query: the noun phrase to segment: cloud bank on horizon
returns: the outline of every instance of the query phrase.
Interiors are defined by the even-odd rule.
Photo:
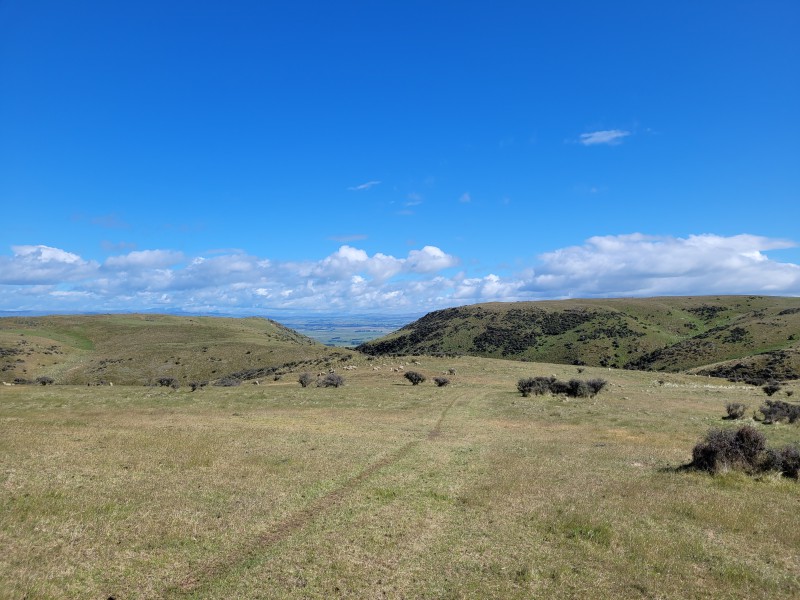
[[[744,234],[731,236],[706,234],[684,237],[654,236],[638,233],[591,237],[582,244],[540,254],[535,265],[504,277],[493,273],[469,278],[460,267],[460,259],[435,246],[425,246],[402,257],[379,253],[372,254],[347,244],[328,256],[314,261],[277,261],[239,251],[214,251],[205,256],[188,256],[180,251],[165,249],[141,250],[110,257],[102,262],[88,260],[68,250],[41,245],[11,246],[12,255],[0,256],[0,310],[12,311],[59,312],[153,310],[242,314],[268,314],[273,311],[348,313],[354,312],[410,313],[478,302],[600,297],[725,294],[800,295],[800,265],[774,260],[764,252],[796,247],[793,241]]]

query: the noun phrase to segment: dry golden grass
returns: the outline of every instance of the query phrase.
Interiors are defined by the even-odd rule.
[[[0,596],[11,598],[332,598],[792,598],[800,596],[800,532],[796,526],[800,484],[771,476],[754,479],[734,473],[716,477],[674,470],[689,460],[692,446],[711,426],[722,426],[725,401],[745,402],[753,411],[765,396],[756,389],[698,377],[587,369],[580,377],[604,376],[611,385],[594,399],[523,398],[514,391],[518,377],[534,375],[578,376],[574,367],[464,358],[446,360],[420,357],[413,367],[429,376],[427,384],[413,387],[396,371],[400,360],[363,361],[356,370],[344,372],[348,385],[339,389],[302,388],[291,378],[267,385],[191,392],[139,387],[0,387],[0,547]],[[800,438],[798,426],[760,426],[774,445]],[[429,379],[450,367],[458,369],[449,387],[436,388]]]

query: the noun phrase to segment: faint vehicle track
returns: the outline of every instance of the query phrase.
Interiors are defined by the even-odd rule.
[[[261,534],[247,547],[215,563],[207,564],[185,577],[177,584],[167,588],[167,593],[182,595],[193,593],[210,581],[225,574],[238,565],[286,539],[323,513],[332,509],[339,504],[375,473],[388,466],[397,462],[422,442],[434,440],[441,435],[441,426],[449,411],[459,398],[455,396],[443,410],[435,424],[423,439],[416,439],[408,442],[392,453],[366,467],[339,487],[322,496],[289,517],[275,524],[267,531]]]

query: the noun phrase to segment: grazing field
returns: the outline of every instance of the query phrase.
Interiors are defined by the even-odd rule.
[[[463,357],[403,359],[405,366],[428,375],[428,382],[412,387],[395,368],[401,359],[361,359],[340,388],[299,387],[295,374],[267,384],[197,390],[143,387],[3,386],[0,391],[0,596],[6,598],[762,598],[800,598],[800,483],[773,475],[752,478],[735,472],[714,476],[676,469],[690,460],[692,447],[709,428],[724,426],[725,402],[744,402],[750,415],[766,397],[760,389],[704,377],[586,368],[580,376],[576,367]],[[553,374],[560,378],[604,377],[610,384],[592,400],[546,396],[523,398],[515,391],[518,378]],[[756,424],[774,446],[800,439],[799,426]],[[431,378],[455,368],[448,387],[434,387]],[[782,397],[800,387],[790,382],[775,397]]]

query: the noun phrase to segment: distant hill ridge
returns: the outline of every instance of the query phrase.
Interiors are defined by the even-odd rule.
[[[0,379],[9,382],[49,377],[57,383],[70,384],[112,383],[141,385],[151,384],[161,378],[174,378],[183,385],[192,381],[213,381],[228,377],[243,380],[272,377],[302,363],[318,369],[354,353],[343,349],[333,350],[272,320],[261,318],[194,317],[149,314],[113,314],[109,315],[66,315],[35,317],[25,316],[0,318]]]
[[[758,383],[770,379],[782,380],[800,378],[800,298],[757,296],[694,296],[623,299],[594,299],[476,304],[432,312],[389,335],[360,345],[357,349],[368,354],[459,354],[541,362],[662,371],[692,371]]]

